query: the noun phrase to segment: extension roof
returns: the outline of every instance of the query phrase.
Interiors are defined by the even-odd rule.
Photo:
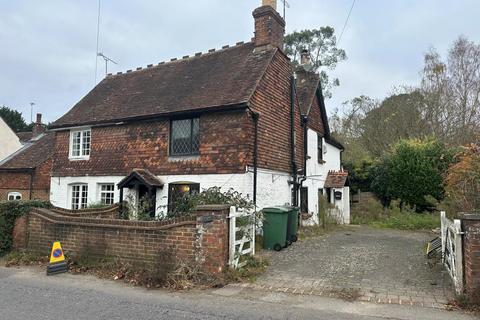
[[[327,188],[343,188],[344,186],[348,186],[348,171],[329,171],[326,179],[324,187]]]
[[[238,107],[247,104],[254,92],[272,58],[278,49],[270,49],[260,52],[254,52],[254,43],[240,43],[233,47],[225,47],[221,50],[202,54],[198,53],[194,56],[159,64],[155,66],[150,65],[146,68],[108,76],[102,81],[67,113],[52,124],[51,128],[61,128],[108,123],[193,112]]]
[[[33,139],[16,152],[8,157],[0,163],[0,171],[17,170],[31,170],[42,164],[52,156],[54,152],[55,136],[55,132],[49,132]]]

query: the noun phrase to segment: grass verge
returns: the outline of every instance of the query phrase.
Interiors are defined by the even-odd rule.
[[[247,264],[242,269],[234,270],[227,268],[223,273],[216,275],[204,273],[199,265],[194,265],[184,262],[165,259],[165,256],[151,264],[125,262],[115,259],[99,258],[84,254],[72,256],[65,252],[66,261],[71,274],[91,274],[103,279],[107,279],[124,282],[136,286],[140,286],[148,288],[163,288],[171,290],[186,290],[196,288],[206,288],[221,287],[233,282],[254,282],[258,276],[264,272],[268,265],[268,261],[262,258],[252,257],[246,257]],[[25,266],[37,266],[46,268],[49,262],[49,257],[41,254],[25,251],[13,251],[4,257],[6,267]]]
[[[374,227],[404,230],[432,230],[440,227],[440,217],[439,213],[418,213],[409,208],[400,209],[397,203],[393,203],[390,207],[384,208],[378,201],[370,200],[362,209],[352,209],[352,224],[363,225],[369,225]]]

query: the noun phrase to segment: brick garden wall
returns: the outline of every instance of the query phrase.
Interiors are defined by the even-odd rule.
[[[200,263],[205,271],[212,273],[217,273],[222,271],[228,261],[228,223],[227,218],[229,211],[228,207],[222,206],[204,206],[199,208],[194,216],[163,222],[129,221],[116,219],[102,219],[80,216],[70,216],[44,209],[34,209],[27,215],[17,220],[14,239],[14,247],[26,249],[48,255],[54,241],[60,241],[65,252],[72,254],[85,254],[93,256],[118,258],[127,261],[139,261],[153,263],[167,259],[172,254],[176,259],[189,263]]]
[[[473,298],[480,300],[480,214],[474,215],[464,215],[462,218],[462,229],[464,233],[463,242],[464,267],[465,289],[467,294]]]

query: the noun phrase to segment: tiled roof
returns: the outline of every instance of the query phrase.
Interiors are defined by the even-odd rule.
[[[124,188],[122,187],[128,186],[129,182],[131,182],[133,178],[134,179],[140,180],[140,181],[149,186],[154,187],[161,187],[165,184],[163,182],[147,169],[133,169],[133,170],[128,176],[121,180],[118,184],[118,186]]]
[[[346,171],[329,171],[329,172],[326,179],[324,187],[327,188],[342,188],[347,185],[348,176],[348,172]]]
[[[19,137],[20,141],[20,142],[24,143],[28,141],[32,138],[33,132],[29,131],[31,132],[18,132],[15,134]]]
[[[272,49],[261,52],[254,53],[254,43],[239,43],[238,45],[211,52],[164,63],[154,66],[150,65],[146,68],[115,75],[108,76],[102,81],[67,113],[51,125],[52,128],[58,128],[126,120],[131,119],[165,115],[239,105],[249,101],[273,56],[278,49]]]
[[[303,115],[308,115],[314,99],[316,95],[316,92],[320,82],[320,79],[318,74],[311,72],[305,72],[301,67],[296,71],[297,75],[297,94],[300,106],[301,111]]]
[[[0,169],[33,169],[42,164],[52,156],[54,152],[55,136],[55,132],[49,132],[27,143],[25,146],[9,157],[1,162],[0,163]]]

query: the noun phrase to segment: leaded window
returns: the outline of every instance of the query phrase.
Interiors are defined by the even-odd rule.
[[[175,156],[196,155],[199,153],[200,139],[200,123],[199,118],[192,118],[190,119],[172,120],[171,123],[170,146],[170,155]]]

